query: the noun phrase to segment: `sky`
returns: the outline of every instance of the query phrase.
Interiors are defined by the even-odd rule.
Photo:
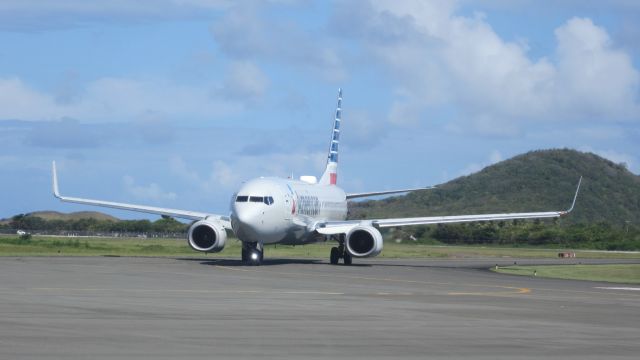
[[[223,214],[228,214],[230,197],[243,181],[259,176],[320,175],[325,165],[338,87],[343,89],[343,116],[338,183],[349,193],[439,184],[525,152],[553,148],[570,148],[598,154],[640,174],[640,1],[436,0],[322,1],[300,0],[245,1],[209,0],[57,0],[1,0],[0,13],[0,218],[39,210],[76,211],[101,209],[61,203],[51,195],[51,160],[57,161],[61,192],[66,195]],[[121,218],[155,218],[137,213],[104,210]]]

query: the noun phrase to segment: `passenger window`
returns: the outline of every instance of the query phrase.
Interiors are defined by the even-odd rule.
[[[249,199],[250,202],[258,202],[262,203],[264,201],[263,197],[259,196],[251,196]]]
[[[236,202],[247,202],[248,200],[248,196],[237,196],[236,198]]]

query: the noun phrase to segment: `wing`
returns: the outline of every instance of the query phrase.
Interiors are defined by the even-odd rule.
[[[374,192],[358,193],[347,194],[346,197],[347,201],[349,199],[367,197],[381,195],[400,193],[409,192],[420,190],[426,190],[433,189],[436,187],[434,186],[431,187],[417,188],[397,190],[383,191]]]
[[[69,197],[60,195],[57,176],[55,161],[52,164],[53,188],[53,192],[54,196],[64,202],[76,203],[80,204],[98,206],[133,211],[175,217],[192,220],[213,219],[219,220],[226,229],[231,229],[229,218],[225,216],[192,211],[156,207],[132,204],[114,202],[81,198]]]
[[[516,213],[469,215],[444,216],[401,218],[362,220],[340,221],[330,221],[317,223],[315,230],[319,233],[327,235],[341,234],[346,233],[352,228],[359,225],[370,225],[378,228],[430,224],[453,223],[483,221],[508,220],[519,219],[548,218],[560,217],[568,214],[573,210],[577,198],[581,183],[582,177],[580,177],[571,207],[567,210],[563,211]]]

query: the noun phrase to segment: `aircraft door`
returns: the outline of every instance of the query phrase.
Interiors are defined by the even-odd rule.
[[[292,217],[292,206],[293,200],[291,196],[288,192],[285,192],[284,197],[284,203],[285,203],[283,207],[284,215],[284,219],[289,221]]]

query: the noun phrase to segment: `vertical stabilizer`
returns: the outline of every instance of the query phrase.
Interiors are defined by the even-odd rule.
[[[342,90],[338,89],[338,95],[337,104],[329,149],[326,168],[319,182],[320,185],[335,185],[337,181],[338,153],[340,133],[341,117]]]

